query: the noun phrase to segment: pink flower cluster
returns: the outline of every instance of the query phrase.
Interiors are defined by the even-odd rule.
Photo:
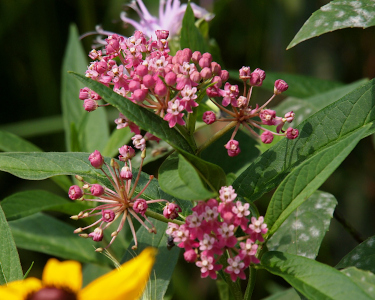
[[[89,161],[94,168],[100,169],[111,183],[114,188],[109,188],[99,184],[91,184],[78,175],[76,178],[83,183],[82,189],[79,185],[70,186],[68,194],[71,200],[89,201],[103,204],[82,211],[77,215],[70,217],[75,220],[96,216],[100,218],[90,225],[83,228],[77,228],[74,232],[85,238],[91,237],[95,242],[103,240],[103,231],[109,227],[114,221],[120,218],[120,222],[116,231],[111,233],[112,239],[105,248],[109,247],[122,229],[127,219],[135,242],[133,249],[137,249],[137,239],[132,219],[135,219],[151,233],[156,233],[156,229],[146,215],[149,203],[164,202],[168,203],[164,209],[164,217],[171,219],[177,218],[178,214],[181,210],[179,206],[164,199],[149,200],[147,201],[141,197],[153,178],[151,174],[147,184],[136,194],[136,188],[140,177],[143,161],[145,157],[145,149],[142,142],[142,136],[136,135],[133,139],[133,143],[136,148],[142,149],[142,159],[138,174],[133,184],[132,183],[133,175],[131,161],[135,154],[135,150],[130,146],[125,145],[119,148],[119,160],[125,164],[121,169],[119,165],[113,158],[109,166],[105,161],[103,157],[99,151],[95,150],[89,157]],[[92,227],[97,227],[89,234],[81,232]],[[96,251],[103,251],[103,248],[97,248]],[[139,215],[140,215],[146,220],[144,222]],[[105,166],[107,171],[102,167]],[[150,227],[145,223],[149,223]]]
[[[201,201],[192,209],[193,213],[186,217],[186,223],[181,226],[170,222],[166,233],[173,237],[173,241],[179,248],[185,248],[184,257],[187,262],[194,262],[201,270],[201,278],[209,276],[215,280],[217,277],[217,271],[224,267],[218,262],[227,249],[230,256],[227,260],[227,265],[223,271],[229,274],[234,282],[237,278],[246,279],[244,271],[252,263],[260,263],[256,256],[258,248],[257,242],[264,242],[263,236],[268,230],[266,225],[262,216],[258,218],[252,217],[250,224],[248,217],[250,214],[248,203],[244,204],[240,201],[235,201],[237,196],[232,186],[228,187],[222,187],[219,192],[220,193],[219,200],[213,199],[206,201]],[[241,228],[244,235],[240,237],[235,236]]]
[[[169,31],[164,30],[156,30],[157,40],[147,39],[142,32],[136,31],[133,37],[127,38],[114,34],[106,39],[105,55],[101,50],[92,50],[89,56],[94,60],[86,72],[86,76],[107,86],[111,86],[115,92],[143,107],[153,110],[165,120],[169,122],[169,126],[173,128],[176,124],[185,125],[186,114],[192,113],[194,108],[198,106],[197,99],[200,91],[204,89],[212,80],[224,82],[228,79],[229,73],[221,69],[220,65],[212,61],[212,55],[208,53],[201,54],[198,50],[194,53],[189,49],[178,50],[175,56],[169,55],[168,40]],[[121,116],[115,121],[121,128],[132,125],[126,120],[126,116]],[[91,103],[91,105],[84,105],[85,109],[89,111],[95,110],[100,105]],[[132,131],[137,133],[133,126]],[[96,99],[91,99],[96,103]]]
[[[228,155],[232,157],[240,153],[239,141],[233,140],[241,124],[255,136],[261,139],[262,142],[268,144],[272,142],[275,135],[285,136],[289,139],[295,139],[299,134],[298,129],[289,128],[284,132],[283,127],[286,122],[291,123],[295,115],[293,111],[289,112],[283,117],[277,117],[275,110],[266,109],[266,107],[272,100],[275,96],[280,94],[288,89],[287,83],[280,79],[276,80],[274,86],[274,93],[268,101],[260,107],[257,103],[254,108],[250,105],[250,101],[253,87],[261,86],[266,77],[265,72],[258,68],[251,72],[250,67],[242,67],[239,71],[239,76],[242,80],[244,85],[244,90],[241,96],[237,85],[232,85],[228,82],[224,84],[224,89],[220,89],[221,83],[219,82],[211,87],[207,88],[207,94],[212,102],[229,117],[217,119],[215,113],[211,111],[206,111],[203,115],[203,121],[207,124],[213,124],[215,121],[232,122],[226,126],[235,127],[232,135],[225,147],[228,151]],[[261,125],[269,125],[276,126],[276,132],[272,132]],[[264,132],[260,135],[255,132],[254,127]],[[227,109],[229,104],[232,109]],[[246,89],[249,84],[250,88]],[[256,120],[260,117],[260,121]]]

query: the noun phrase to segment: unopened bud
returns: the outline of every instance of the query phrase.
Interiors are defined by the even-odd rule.
[[[74,233],[79,233],[83,231],[81,227],[76,229],[75,228]]]
[[[100,247],[98,248],[97,249],[96,247],[95,252],[103,252],[104,249]]]
[[[86,233],[82,233],[84,234],[79,234],[80,237],[84,238],[88,238],[89,235]]]
[[[75,175],[75,178],[79,181],[83,181],[83,178],[81,176],[77,175]]]
[[[78,215],[74,215],[70,217],[70,218],[74,220],[78,220],[79,219]]]
[[[133,247],[132,245],[132,250],[137,250],[137,246],[135,244]]]
[[[118,233],[119,232],[115,231],[111,233],[111,237],[114,237],[118,235]]]

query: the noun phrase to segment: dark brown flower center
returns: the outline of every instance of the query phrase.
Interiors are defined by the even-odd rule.
[[[26,299],[27,300],[77,300],[76,294],[74,292],[67,290],[55,287],[45,287],[38,291],[29,295]]]

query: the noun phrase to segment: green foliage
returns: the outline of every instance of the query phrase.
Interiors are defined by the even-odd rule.
[[[350,1],[340,0],[334,0],[323,6],[317,11],[312,14],[312,15],[305,23],[288,46],[287,49],[291,48],[303,41],[335,30],[346,28],[358,27],[365,28],[375,25],[375,8],[373,0]]]
[[[14,240],[10,229],[1,206],[0,207],[0,285],[6,284],[9,282],[22,279],[23,275],[21,266],[18,254]]]

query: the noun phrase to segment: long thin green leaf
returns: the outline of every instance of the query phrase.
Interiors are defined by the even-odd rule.
[[[319,188],[355,147],[371,126],[371,123],[361,128],[348,134],[330,147],[316,153],[304,161],[289,174],[282,182],[277,189],[272,198],[267,210],[265,221],[270,229],[268,234],[272,235],[296,208],[304,202],[315,190]]]
[[[362,28],[366,28],[375,25],[375,4],[373,0],[350,1],[342,0],[335,0],[323,6],[315,12],[312,15],[305,23],[287,47],[289,49],[306,40],[318,36],[322,34],[340,29],[357,27]]]
[[[0,285],[3,285],[9,282],[16,280],[22,280],[23,274],[18,254],[14,240],[10,228],[0,205]]]
[[[311,300],[320,300],[327,299],[338,300],[347,299],[366,300],[371,299],[367,293],[347,276],[335,269],[329,266],[307,258],[282,252],[271,251],[264,254],[261,260],[262,266],[268,271],[283,278],[304,296]]]
[[[368,271],[361,270],[354,267],[350,267],[341,271],[343,273],[349,277],[350,277],[353,282],[354,282],[363,290],[373,299],[375,299],[375,275],[372,273]]]
[[[1,151],[14,152],[22,151],[23,152],[38,152],[42,151],[40,148],[29,142],[23,139],[18,136],[11,133],[0,130],[0,149]]]
[[[278,186],[286,176],[304,162],[320,153],[322,153],[335,144],[345,139],[356,131],[358,132],[368,124],[373,124],[375,117],[375,90],[374,88],[375,80],[372,80],[349,94],[318,112],[309,118],[298,127],[300,134],[298,138],[294,140],[289,140],[285,139],[281,141],[260,156],[236,179],[233,185],[239,195],[253,201],[257,199],[262,195]],[[362,137],[369,135],[373,130],[372,126]]]
[[[279,251],[302,256],[313,259],[317,256],[320,246],[325,234],[328,230],[335,206],[337,205],[337,201],[333,195],[326,192],[316,191],[288,217],[271,238],[267,242],[267,248],[272,251]]]

